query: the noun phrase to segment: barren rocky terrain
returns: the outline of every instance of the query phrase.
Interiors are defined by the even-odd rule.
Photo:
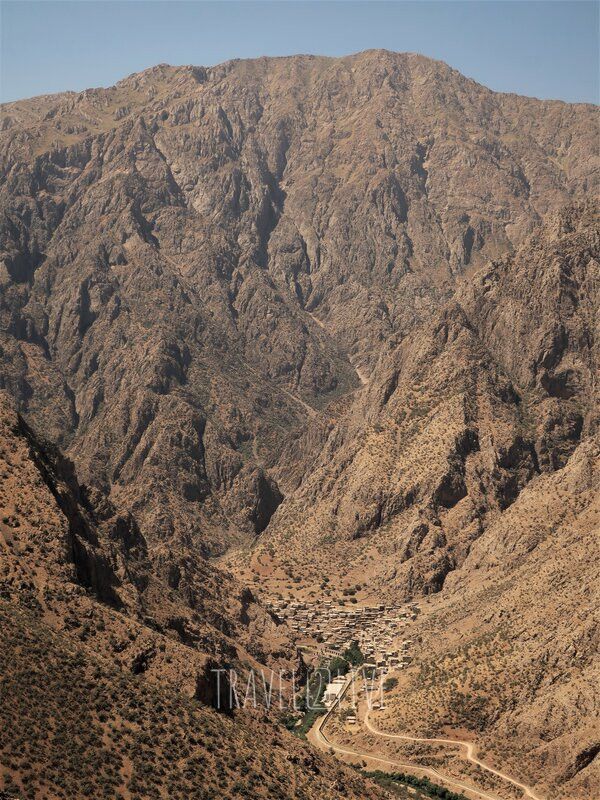
[[[596,689],[600,675],[598,628],[598,585],[600,574],[596,554],[600,521],[598,473],[600,452],[598,440],[580,445],[563,470],[534,478],[511,507],[493,523],[473,546],[464,564],[450,575],[442,593],[431,602],[417,625],[420,655],[411,666],[397,674],[397,685],[385,695],[385,710],[371,712],[370,721],[385,734],[467,740],[475,745],[478,759],[526,783],[541,798],[594,798],[599,779],[598,700]],[[504,781],[490,782],[487,775],[467,768],[456,747],[439,744],[430,745],[380,738],[364,728],[345,729],[338,724],[335,738],[342,746],[424,765],[435,765],[446,774],[468,777],[502,797],[522,797]]]
[[[218,583],[189,557],[178,589],[162,583],[149,562],[146,542],[129,515],[119,515],[108,500],[78,485],[72,466],[55,448],[39,439],[11,408],[5,393],[0,393],[0,640],[0,786],[9,797],[38,798],[215,798],[383,798],[386,794],[326,757],[313,753],[276,722],[276,715],[259,706],[228,713],[227,697],[219,699],[212,669],[226,665],[244,674],[249,668],[290,677],[295,665],[295,650],[279,625],[245,593],[238,599],[222,574]]]
[[[82,479],[100,486],[134,511],[144,532],[157,541],[186,538],[211,553],[263,530],[282,499],[302,477],[311,448],[381,361],[421,320],[428,320],[453,293],[461,276],[518,246],[547,214],[590,194],[596,168],[594,108],[494,94],[440,63],[417,56],[374,51],[342,59],[304,57],[236,61],[211,69],[160,66],[123,80],[115,87],[12,103],[3,108],[0,150],[2,177],[2,382],[18,400],[21,408],[75,459]]]
[[[2,106],[0,124],[0,369],[2,448],[0,584],[4,613],[20,639],[43,638],[59,665],[75,647],[91,671],[97,649],[105,681],[127,681],[142,674],[145,686],[206,702],[202,671],[215,661],[294,668],[299,662],[292,636],[262,604],[276,593],[335,596],[351,589],[358,600],[399,601],[426,595],[419,662],[405,676],[411,704],[399,703],[381,725],[430,732],[446,725],[469,729],[491,754],[551,797],[590,800],[598,753],[593,686],[597,680],[598,526],[599,319],[598,120],[596,107],[494,93],[437,61],[412,54],[369,51],[340,59],[305,56],[232,61],[212,68],[159,65],[106,88],[34,98]],[[287,739],[291,759],[270,762],[278,775],[300,781],[283,796],[371,796],[357,776],[337,778],[331,761],[313,770],[306,749]],[[125,796],[136,797],[129,766],[118,765]],[[262,722],[238,720],[243,738]],[[7,760],[11,781],[21,770],[13,753]]]

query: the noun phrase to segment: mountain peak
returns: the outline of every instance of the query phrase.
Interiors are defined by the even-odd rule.
[[[190,721],[185,742],[170,715],[154,739],[160,756],[155,772],[145,759],[121,765],[117,752],[137,753],[128,737],[125,751],[103,727],[96,734],[116,765],[109,782],[140,796],[160,796],[173,767],[161,744],[177,742],[177,756],[199,752],[198,771],[230,734],[244,758],[226,772],[269,787],[269,796],[342,797],[380,797],[379,791],[288,740],[275,723],[296,724],[297,712],[245,723],[246,712],[220,719],[210,708],[211,668],[282,669],[286,683],[311,660],[357,652],[356,637],[385,668],[403,665],[387,688],[391,711],[377,710],[382,732],[436,739],[436,758],[456,777],[479,781],[471,766],[437,740],[457,736],[484,748],[496,782],[515,771],[534,796],[589,798],[593,778],[591,625],[597,492],[598,238],[596,232],[597,124],[596,109],[493,93],[438,62],[415,54],[373,50],[336,59],[310,56],[237,60],[211,67],[157,65],[109,87],[14,103],[4,108],[0,141],[0,385],[13,399],[22,423],[3,425],[0,595],[20,637],[27,625],[61,653],[76,644],[91,675],[99,654],[132,695],[163,684]],[[374,744],[359,707],[360,725],[321,718],[312,736],[323,730],[361,762]],[[39,777],[62,759],[37,748],[30,761]],[[191,729],[198,714],[214,740],[205,752]],[[136,791],[137,775],[153,775],[155,788]],[[253,794],[221,774],[232,796]],[[565,715],[555,714],[572,695],[582,699]],[[419,603],[422,613],[402,611],[407,601]],[[323,609],[333,612],[319,628],[315,621]],[[289,626],[277,614],[290,607]],[[291,759],[277,755],[282,740]],[[173,797],[193,796],[184,786]]]

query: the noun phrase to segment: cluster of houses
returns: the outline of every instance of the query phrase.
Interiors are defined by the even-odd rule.
[[[400,606],[379,605],[346,607],[334,606],[333,601],[322,601],[317,604],[298,601],[287,602],[282,601],[271,604],[272,611],[287,623],[299,640],[310,640],[315,655],[323,657],[333,657],[342,655],[356,641],[367,665],[374,667],[381,673],[385,673],[390,669],[399,669],[411,662],[409,652],[412,642],[409,638],[403,638],[410,623],[415,620],[420,608],[416,603]]]

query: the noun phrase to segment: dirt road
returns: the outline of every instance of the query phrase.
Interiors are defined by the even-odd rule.
[[[406,735],[385,733],[373,726],[369,719],[370,710],[367,710],[363,721],[366,728],[372,733],[382,737],[396,739],[413,742],[430,743],[439,743],[453,745],[458,745],[466,749],[466,759],[484,770],[510,783],[524,792],[524,795],[532,800],[544,800],[525,784],[520,782],[503,772],[495,769],[486,764],[475,756],[475,744],[460,739],[414,737]]]
[[[429,776],[437,782],[467,793],[473,800],[503,800],[496,795],[476,788],[457,779],[449,777],[432,767],[428,767],[377,757],[370,753],[364,752],[339,745],[329,738],[323,729],[351,686],[354,675],[347,682],[335,703],[323,716],[319,717],[308,733],[307,739],[317,747],[327,751],[332,750],[337,753],[379,763],[392,769],[388,771],[405,770],[413,774]],[[376,729],[374,732],[380,735]]]

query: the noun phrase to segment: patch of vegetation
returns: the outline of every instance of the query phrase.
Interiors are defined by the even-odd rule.
[[[386,788],[393,790],[397,784],[404,787],[411,787],[417,789],[423,796],[437,800],[468,800],[465,795],[461,793],[457,793],[433,783],[426,777],[420,778],[416,776],[399,772],[387,773],[379,770],[371,771],[367,771],[363,770],[362,773]]]
[[[304,713],[301,724],[293,727],[293,732],[302,738],[306,738],[306,735],[316,721],[318,717],[325,713],[325,709],[323,705],[323,696],[328,682],[336,676],[345,675],[349,669],[349,663],[342,657],[334,657],[327,665],[323,665],[313,672],[305,688],[296,700],[297,709]]]
[[[358,645],[358,641],[354,640],[348,648],[343,652],[343,657],[347,662],[353,666],[360,666],[365,662],[364,656]]]
[[[349,670],[350,666],[348,660],[344,657],[335,656],[330,662],[329,665],[329,670],[332,680],[334,677],[346,675]]]

